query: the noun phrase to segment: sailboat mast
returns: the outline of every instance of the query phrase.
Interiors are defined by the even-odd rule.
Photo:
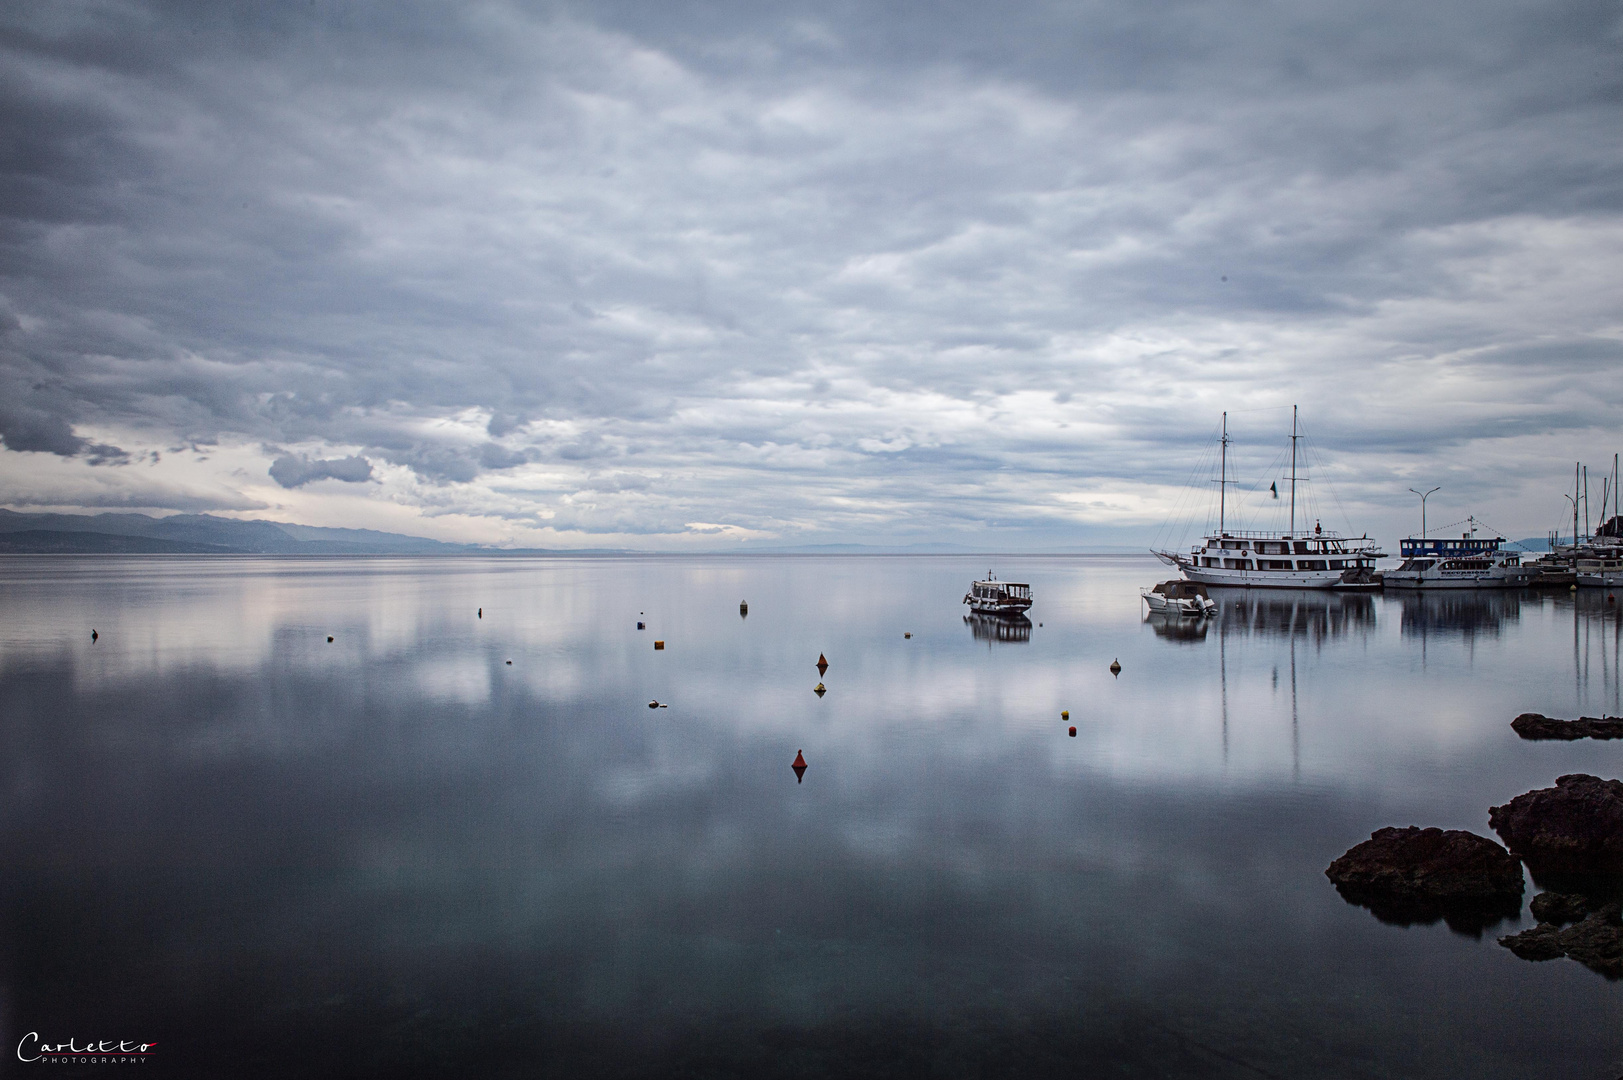
[[[1580,481],[1581,464],[1575,462],[1575,487],[1573,501],[1574,512],[1573,535],[1574,548],[1579,544],[1579,498],[1581,494]]]
[[[1224,410],[1222,422],[1220,478],[1220,524],[1219,533],[1220,537],[1226,534],[1225,520],[1226,516],[1226,449],[1229,441],[1226,430],[1226,411]]]
[[[1294,522],[1295,522],[1297,443],[1297,406],[1293,405],[1293,419],[1291,441],[1291,479],[1290,500],[1290,526],[1289,535],[1294,536],[1296,532]]]

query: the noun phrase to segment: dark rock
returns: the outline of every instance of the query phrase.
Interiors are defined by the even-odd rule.
[[[1490,808],[1489,823],[1513,852],[1524,859],[1536,875],[1553,873],[1600,874],[1623,872],[1623,782],[1579,774],[1559,777],[1554,788],[1538,789],[1518,796],[1505,805]]]
[[[1546,891],[1534,897],[1530,904],[1531,913],[1539,922],[1560,926],[1581,920],[1600,904],[1583,894]]]
[[[1623,978],[1623,903],[1613,901],[1593,911],[1580,921],[1563,930],[1545,921],[1533,929],[1499,939],[1501,944],[1523,959],[1541,961],[1566,956],[1613,980]]]
[[[1523,713],[1513,720],[1511,726],[1521,738],[1531,740],[1574,740],[1584,738],[1603,740],[1623,738],[1623,718],[1611,717],[1582,717],[1576,720],[1564,720],[1547,717],[1536,713]]]
[[[1464,933],[1479,933],[1483,928],[1520,913],[1523,879],[1521,864],[1494,841],[1466,831],[1412,827],[1380,829],[1332,863],[1325,872],[1347,902],[1368,908],[1380,920],[1405,926],[1444,919],[1452,929]]]
[[[1558,959],[1566,956],[1566,950],[1560,943],[1561,931],[1559,927],[1544,922],[1521,933],[1500,938],[1499,943],[1510,950],[1521,959],[1537,962]]]

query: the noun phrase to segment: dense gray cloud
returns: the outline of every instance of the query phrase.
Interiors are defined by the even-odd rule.
[[[269,468],[269,475],[284,488],[296,488],[315,480],[328,478],[350,483],[357,483],[372,479],[372,464],[363,457],[355,456],[338,459],[310,459],[302,456],[286,455],[276,459]]]
[[[323,477],[375,481],[279,509],[324,524],[375,524],[376,499],[493,539],[595,543],[598,537],[948,538],[1019,546],[1143,534],[1167,517],[1224,408],[1234,411],[1243,466],[1264,472],[1300,402],[1343,509],[1363,529],[1405,520],[1410,479],[1423,474],[1516,532],[1552,525],[1572,458],[1609,459],[1623,393],[1623,254],[1623,16],[1609,3],[1004,4],[326,4],[228,5],[161,3],[26,5],[0,17],[0,471],[16,505],[51,505],[31,459],[61,458],[61,505],[107,505],[106,484],[253,506]],[[100,463],[108,480],[85,486],[68,473]]]

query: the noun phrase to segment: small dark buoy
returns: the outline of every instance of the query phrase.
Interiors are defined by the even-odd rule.
[[[1068,733],[1070,737],[1076,737],[1077,728],[1073,725],[1068,728]]]
[[[640,620],[637,624],[637,630],[645,630],[645,623]]]
[[[817,664],[820,676],[826,673],[829,665],[825,657],[821,652]]]
[[[655,699],[648,702],[648,708],[652,709],[663,708],[667,708],[668,704],[660,703]]]
[[[1062,720],[1069,720],[1069,714],[1068,710],[1062,710]]]
[[[511,659],[507,659],[505,662],[506,665],[510,666],[514,663]]]
[[[741,601],[739,607],[739,611],[741,618],[747,618],[749,609],[748,606],[747,601]]]
[[[1045,624],[1041,623],[1043,622],[1039,622],[1038,626],[1041,627]]]
[[[911,639],[912,635],[911,632],[904,632],[904,639]]]
[[[482,608],[481,606],[478,610],[478,618],[482,619]]]
[[[792,765],[792,769],[795,773],[797,777],[797,783],[803,782],[803,776],[808,766],[805,761],[801,750],[797,750],[797,755]]]
[[[656,651],[660,651],[664,650],[665,646],[664,640],[656,640],[654,643],[654,648]]]
[[[335,640],[333,636],[329,635],[326,639],[328,643],[332,643]]]
[[[97,631],[93,628],[91,636],[94,644],[99,638]]]
[[[1121,666],[1118,659],[1114,659],[1109,669],[1113,675],[1118,676],[1121,670]]]

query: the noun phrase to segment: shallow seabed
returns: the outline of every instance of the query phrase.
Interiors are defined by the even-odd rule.
[[[1322,873],[1332,859],[1385,824],[1487,831],[1487,808],[1571,771],[1623,776],[1623,743],[1523,743],[1508,726],[1517,713],[1620,714],[1618,606],[1601,593],[1348,596],[1228,592],[1210,625],[1146,620],[1137,591],[1165,575],[1152,560],[1127,557],[751,557],[507,559],[0,558],[0,1023],[8,1040],[124,1039],[155,1043],[145,1075],[1596,1077],[1623,1074],[1623,988],[1568,960],[1528,964],[1495,943],[1515,921],[1470,938],[1436,925],[1393,927],[1344,902]],[[1035,591],[1030,632],[965,622],[961,596],[989,567]]]

